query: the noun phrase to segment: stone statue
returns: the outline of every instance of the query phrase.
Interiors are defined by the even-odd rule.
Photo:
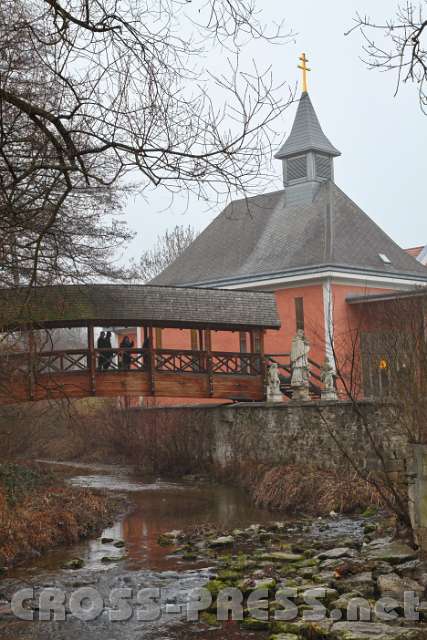
[[[283,402],[283,395],[280,389],[280,379],[278,369],[278,363],[273,362],[268,368],[267,381],[267,402]]]
[[[310,345],[304,334],[303,330],[299,329],[296,336],[292,339],[291,356],[291,365],[292,369],[291,386],[293,390],[293,399],[302,400],[309,400],[309,367],[308,356],[310,349]]]
[[[334,367],[332,366],[328,357],[325,357],[324,363],[321,368],[320,378],[324,386],[324,388],[321,393],[321,400],[338,400],[337,395],[335,387],[335,376],[336,378]]]

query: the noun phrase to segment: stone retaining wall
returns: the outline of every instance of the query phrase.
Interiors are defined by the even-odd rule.
[[[144,412],[153,411],[178,424],[196,424],[208,432],[211,451],[206,453],[218,468],[226,468],[235,463],[255,462],[273,466],[277,465],[314,463],[326,468],[332,468],[346,464],[344,452],[351,453],[358,464],[373,471],[382,467],[377,451],[387,459],[387,466],[399,471],[407,456],[407,446],[396,422],[392,405],[364,402],[359,405],[369,423],[369,433],[365,428],[349,402],[328,403],[311,402],[298,404],[291,403],[270,405],[263,403],[240,404],[216,406],[202,406],[168,407],[139,410],[136,415],[138,420],[143,420]]]

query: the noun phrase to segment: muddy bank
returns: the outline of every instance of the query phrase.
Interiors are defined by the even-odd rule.
[[[79,539],[96,535],[124,506],[123,501],[106,493],[72,486],[65,483],[62,474],[52,472],[38,465],[29,464],[0,464],[0,572],[4,572],[6,568],[28,561],[59,545],[68,545],[76,543]]]

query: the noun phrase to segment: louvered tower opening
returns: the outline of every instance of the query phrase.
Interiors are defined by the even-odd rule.
[[[328,180],[332,178],[332,158],[326,155],[315,153],[315,174],[318,179]]]
[[[307,177],[308,173],[307,168],[307,155],[302,155],[293,158],[289,158],[287,162],[287,181],[290,182],[303,179]]]

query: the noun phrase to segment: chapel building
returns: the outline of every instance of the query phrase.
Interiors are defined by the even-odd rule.
[[[354,299],[390,292],[415,290],[427,285],[427,268],[419,256],[398,246],[334,181],[334,163],[341,154],[323,132],[308,92],[304,91],[300,97],[292,131],[274,157],[282,164],[283,188],[277,191],[235,201],[227,206],[176,261],[151,282],[157,285],[166,285],[275,291],[282,326],[279,331],[267,331],[265,338],[265,354],[289,353],[292,339],[298,329],[303,329],[311,345],[311,359],[321,364],[327,356],[333,362],[332,340],[336,353],[350,348],[347,338],[360,320],[362,307],[354,304]],[[199,349],[198,336],[194,333],[165,330],[156,332],[157,347]],[[246,334],[212,335],[212,349],[244,352],[248,347]]]

